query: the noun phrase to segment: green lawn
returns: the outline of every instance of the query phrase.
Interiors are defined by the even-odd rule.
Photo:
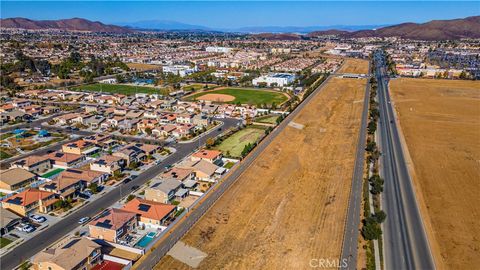
[[[278,105],[284,102],[288,99],[283,93],[276,92],[259,89],[235,88],[225,88],[223,89],[216,90],[205,92],[198,93],[188,97],[189,100],[193,100],[203,95],[208,94],[224,94],[233,96],[236,98],[232,101],[226,103],[236,104],[237,103],[253,105],[259,106],[263,104],[269,105],[273,103]]]
[[[61,168],[58,168],[56,169],[46,173],[41,176],[43,178],[48,178],[57,174],[61,173],[61,172],[65,170]]]
[[[7,133],[1,134],[0,136],[0,140],[3,140],[12,136],[14,134],[10,132]]]
[[[8,245],[12,242],[14,242],[6,238],[0,237],[0,248],[2,248]]]
[[[279,115],[265,115],[267,116],[263,116],[255,118],[255,122],[271,124],[275,124],[278,122],[276,122],[279,117]]]
[[[254,143],[258,141],[265,133],[265,129],[259,128],[247,127],[233,134],[227,138],[217,146],[214,148],[221,151],[226,155],[229,154],[229,156],[234,157],[241,157],[241,154],[245,146],[249,143]]]
[[[105,84],[97,83],[95,84],[85,85],[83,86],[73,87],[72,90],[83,91],[98,92],[117,93],[127,95],[133,95],[137,93],[158,94],[160,93],[160,89],[151,87],[139,86],[132,85],[114,84]]]

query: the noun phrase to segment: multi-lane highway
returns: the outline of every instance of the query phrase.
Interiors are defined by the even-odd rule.
[[[385,61],[382,52],[375,52],[376,76],[378,83],[378,95],[380,115],[379,128],[379,145],[381,153],[380,166],[380,173],[385,180],[382,198],[382,207],[387,214],[387,218],[383,225],[383,237],[384,269],[434,269],[435,267],[420,213],[417,205],[414,191],[405,160],[398,129],[388,90],[388,78],[386,74]]]
[[[329,81],[331,77],[329,77],[310,95],[271,132],[238,166],[234,168],[230,174],[217,186],[216,190],[212,190],[207,197],[187,214],[183,220],[176,225],[176,227],[172,228],[171,233],[165,236],[160,240],[158,245],[153,249],[151,253],[148,253],[146,258],[135,265],[135,269],[146,270],[154,269],[154,267],[160,260],[173,246],[205,213],[223,194],[240,176],[265,149],[285,128],[288,124],[320,91],[325,84]]]
[[[366,131],[368,119],[369,100],[370,90],[369,82],[367,82],[364,99],[361,123],[357,147],[350,195],[343,241],[342,246],[341,262],[345,269],[356,269],[357,264],[358,240],[359,235],[360,215],[362,200],[362,194],[363,190],[362,187],[364,172],[365,162]]]
[[[119,185],[114,189],[79,209],[30,239],[22,243],[11,251],[0,257],[0,269],[12,269],[25,260],[28,259],[43,249],[49,246],[67,234],[73,231],[79,226],[78,221],[81,217],[89,216],[91,217],[97,214],[104,209],[112,205],[123,197],[127,196],[132,190],[133,186],[141,186],[164,170],[166,166],[172,165],[187,156],[205,143],[208,138],[217,136],[225,130],[235,126],[240,122],[240,120],[227,118],[222,120],[224,123],[221,130],[216,128],[207,135],[202,137],[198,140],[189,143],[175,144],[176,152],[167,158],[158,165],[150,168],[128,183]]]

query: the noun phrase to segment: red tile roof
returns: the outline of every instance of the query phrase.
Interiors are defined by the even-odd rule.
[[[176,206],[147,200],[136,198],[126,204],[123,208],[124,210],[138,214],[143,217],[155,220],[161,220],[173,211],[176,207]]]

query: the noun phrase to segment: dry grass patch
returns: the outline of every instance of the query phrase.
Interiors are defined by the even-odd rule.
[[[338,73],[344,73],[363,74],[367,74],[368,72],[368,64],[369,64],[368,60],[363,59],[349,58],[344,58],[344,63],[338,71]]]
[[[309,263],[312,258],[329,258],[336,259],[340,257],[344,226],[353,171],[354,161],[363,104],[353,102],[362,98],[365,86],[365,80],[333,78],[325,87],[299,114],[293,121],[305,127],[300,129],[288,126],[259,156],[249,169],[243,174],[235,185],[231,187],[181,241],[208,254],[198,268],[204,269],[311,269]],[[154,269],[187,269],[187,266],[167,256]]]
[[[437,267],[449,269],[467,269],[480,264],[480,212],[479,208],[480,200],[480,82],[468,81],[405,79],[391,80],[392,96],[413,165],[411,169],[422,213],[426,222],[427,232],[432,246]]]

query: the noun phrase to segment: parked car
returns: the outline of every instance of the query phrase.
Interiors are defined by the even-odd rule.
[[[138,185],[134,185],[134,187],[133,185],[131,189],[134,190],[136,190],[140,187]]]
[[[22,223],[15,228],[18,230],[18,231],[30,233],[34,231],[35,229],[35,227],[29,224],[23,223]]]
[[[90,197],[93,195],[92,191],[88,190],[84,190],[86,191],[83,191],[83,195],[84,194]]]
[[[124,179],[123,184],[125,184],[131,181],[132,179],[129,177]]]
[[[79,219],[78,223],[80,224],[84,224],[90,220],[90,217],[84,217],[80,219]]]
[[[45,222],[47,219],[43,216],[32,214],[31,216],[30,214],[30,219],[34,221],[34,222],[41,223]]]
[[[78,195],[80,198],[84,199],[88,199],[91,197],[89,195],[79,192]]]

